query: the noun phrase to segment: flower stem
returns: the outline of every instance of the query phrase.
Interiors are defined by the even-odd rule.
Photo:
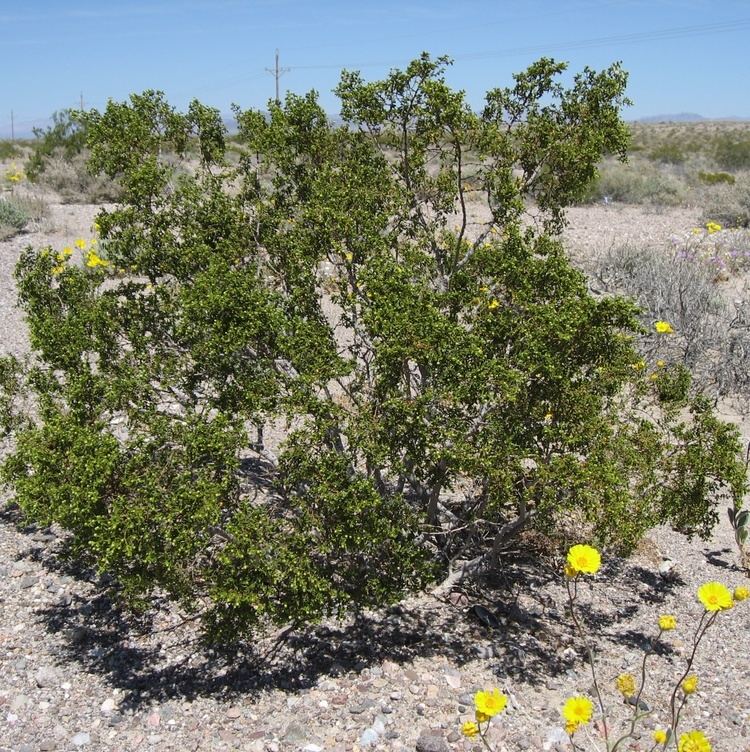
[[[575,594],[571,589],[570,580],[566,578],[566,587],[568,593],[571,617],[587,652],[588,660],[591,670],[593,680],[593,684],[597,700],[602,716],[602,721],[606,746],[607,750],[610,750],[609,739],[609,733],[606,716],[606,711],[598,683],[595,667],[594,653],[575,611],[574,599],[577,592],[577,577],[574,578]]]

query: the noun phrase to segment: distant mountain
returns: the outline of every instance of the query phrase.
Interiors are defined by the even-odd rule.
[[[731,116],[715,118],[708,118],[696,113],[679,113],[677,114],[664,114],[639,118],[634,122],[645,123],[660,123],[697,122],[710,120],[713,121],[728,121],[747,122],[750,118],[738,116]]]
[[[636,122],[648,123],[671,122],[694,122],[706,120],[706,118],[699,114],[695,113],[681,113],[677,114],[667,114],[650,116],[639,118]]]

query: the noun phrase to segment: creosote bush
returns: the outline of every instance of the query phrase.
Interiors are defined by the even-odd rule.
[[[333,614],[386,603],[449,573],[448,561],[468,559],[467,570],[493,563],[516,534],[529,526],[551,533],[574,520],[599,540],[627,550],[655,522],[670,522],[688,533],[708,534],[723,494],[736,506],[746,488],[736,432],[699,399],[664,399],[638,368],[636,307],[616,296],[595,300],[557,241],[566,206],[581,198],[604,151],[624,156],[628,133],[619,117],[627,77],[617,64],[602,72],[585,69],[566,90],[557,80],[566,66],[544,58],[487,96],[480,115],[444,82],[445,60],[424,56],[380,81],[367,82],[356,72],[343,72],[338,89],[344,126],[332,127],[313,93],[270,105],[270,114],[237,110],[239,162],[227,162],[225,132],[219,113],[194,101],[184,115],[173,110],[159,93],[148,92],[84,115],[92,169],[120,181],[122,204],[99,215],[96,250],[27,249],[15,272],[35,354],[27,366],[5,361],[3,415],[17,445],[2,471],[24,513],[41,525],[56,522],[73,532],[72,551],[114,575],[125,598],[142,606],[157,587],[201,618],[212,639],[233,638],[269,623],[299,625]],[[489,205],[491,219],[481,226],[468,223],[466,177]],[[163,153],[182,154],[198,145],[199,167],[183,171]],[[36,397],[34,417],[11,409],[29,391]],[[283,441],[265,447],[263,426],[283,435]],[[530,206],[537,214],[533,229],[521,219]]]

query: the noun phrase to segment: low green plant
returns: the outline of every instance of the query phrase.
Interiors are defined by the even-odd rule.
[[[688,192],[687,184],[679,178],[646,161],[639,160],[630,164],[620,164],[611,160],[602,163],[599,176],[588,187],[583,201],[590,202],[610,201],[629,204],[663,206],[675,206],[685,203]]]
[[[0,235],[3,239],[8,238],[20,232],[26,227],[30,220],[29,214],[13,199],[0,198]]]
[[[716,185],[721,184],[734,185],[736,181],[735,176],[725,172],[710,172],[698,171],[698,179],[703,183],[707,185]]]
[[[658,633],[649,639],[649,646],[644,652],[637,677],[630,673],[622,673],[614,680],[615,687],[629,707],[630,717],[616,733],[597,671],[595,652],[577,605],[579,578],[598,573],[602,557],[597,549],[588,545],[577,544],[569,550],[564,572],[568,599],[568,612],[590,668],[593,682],[592,698],[587,695],[575,695],[568,698],[561,709],[564,726],[574,750],[599,749],[602,742],[607,752],[615,752],[629,741],[637,742],[643,737],[638,725],[655,714],[643,700],[648,678],[648,664],[667,634],[678,627],[676,618],[671,613],[658,616]],[[666,706],[664,727],[653,731],[649,750],[666,750],[673,748],[679,752],[711,752],[713,747],[703,732],[695,730],[681,732],[680,723],[683,712],[698,686],[698,678],[692,671],[698,649],[707,632],[716,622],[720,613],[747,599],[750,593],[746,587],[736,587],[733,593],[720,582],[706,582],[697,589],[697,598],[704,609],[694,630],[685,665],[673,686]],[[494,752],[485,734],[492,719],[507,708],[507,696],[496,689],[478,691],[475,696],[475,718],[462,724],[462,733],[470,739],[478,735],[487,751]],[[600,732],[589,732],[596,708]],[[581,738],[582,732],[588,732],[589,747]]]
[[[7,140],[0,140],[0,160],[8,160],[17,158],[22,155],[22,151],[18,147],[18,146],[11,141]]]
[[[34,358],[22,378],[6,378],[5,391],[28,391],[36,409],[24,411],[13,425],[16,444],[2,471],[25,515],[41,524],[58,523],[72,532],[71,551],[113,575],[127,601],[143,606],[157,588],[197,615],[213,639],[233,639],[270,623],[296,625],[392,601],[440,576],[444,583],[495,562],[514,537],[527,527],[554,534],[573,520],[625,551],[653,524],[666,521],[689,533],[709,534],[720,499],[744,494],[745,482],[736,429],[718,419],[697,395],[670,404],[638,368],[636,307],[620,297],[593,298],[559,242],[565,207],[581,198],[604,151],[624,156],[628,133],[619,116],[627,77],[619,66],[579,73],[567,89],[559,81],[566,66],[544,58],[488,94],[481,114],[445,82],[446,59],[424,56],[377,82],[345,71],[338,87],[343,125],[333,126],[313,93],[270,104],[270,113],[236,110],[242,154],[234,165],[226,159],[225,129],[219,113],[196,102],[179,114],[155,91],[83,115],[93,169],[121,182],[122,204],[100,213],[97,250],[27,249],[16,268],[20,303],[27,317]],[[466,177],[486,201],[487,221],[470,226]],[[179,169],[189,144],[199,157],[192,170]],[[284,439],[266,447],[262,427],[271,425]],[[243,472],[250,458],[262,469],[261,477]],[[522,219],[532,205],[538,221],[530,228]],[[458,571],[448,567],[457,558],[469,563]]]
[[[34,128],[35,139],[32,149],[32,153],[26,165],[26,171],[31,181],[36,181],[46,168],[48,160],[57,155],[69,160],[84,151],[86,142],[86,130],[82,120],[78,113],[70,109],[54,112],[52,116],[52,124],[46,128]]]
[[[750,169],[750,135],[743,133],[728,133],[717,136],[714,141],[714,157],[716,162],[722,169],[734,171]]]

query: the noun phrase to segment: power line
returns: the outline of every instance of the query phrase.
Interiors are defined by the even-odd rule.
[[[704,36],[741,30],[750,27],[750,19],[739,19],[734,21],[713,23],[679,27],[674,27],[635,33],[575,40],[568,42],[547,43],[501,50],[457,54],[450,57],[454,60],[461,61],[478,60],[492,58],[509,57],[536,52],[547,52],[555,50],[570,50],[585,49],[617,43],[633,43],[690,37]],[[292,66],[292,70],[304,70],[347,69],[389,66],[406,64],[410,61],[400,60],[398,61],[371,61],[362,63],[305,65]]]
[[[277,105],[280,105],[279,86],[279,78],[285,73],[290,71],[290,68],[279,68],[279,51],[277,47],[275,51],[275,68],[273,69],[266,68],[265,70],[275,76],[275,100]]]

